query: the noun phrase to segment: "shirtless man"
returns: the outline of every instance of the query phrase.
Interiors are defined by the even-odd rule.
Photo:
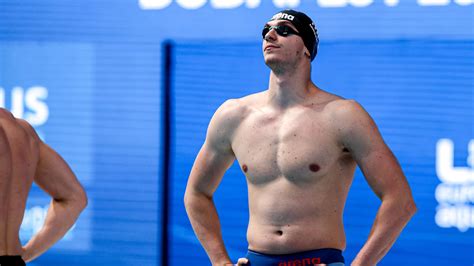
[[[33,128],[24,120],[14,118],[11,113],[0,107],[0,266],[24,265],[44,252],[64,236],[73,225],[81,212],[87,206],[87,198],[85,192],[66,162],[50,147],[40,140]],[[28,194],[33,181],[52,197],[44,225],[38,233],[23,247],[20,242],[19,233],[25,210]]]
[[[383,140],[374,122],[366,111],[356,101],[344,99],[318,88],[310,79],[311,63],[317,53],[318,39],[316,28],[309,17],[302,13],[291,10],[284,10],[273,17],[265,26],[263,32],[263,52],[266,65],[271,69],[268,90],[238,99],[228,100],[216,111],[209,124],[206,139],[196,159],[189,178],[184,198],[186,209],[196,235],[206,251],[213,265],[232,265],[223,243],[218,216],[213,201],[213,195],[226,171],[237,159],[248,183],[249,219],[247,235],[249,249],[246,258],[239,259],[238,265],[345,265],[342,253],[346,246],[346,242],[343,224],[343,211],[356,166],[360,167],[369,185],[382,201],[367,241],[351,265],[374,265],[382,259],[416,210],[409,186],[398,162]]]

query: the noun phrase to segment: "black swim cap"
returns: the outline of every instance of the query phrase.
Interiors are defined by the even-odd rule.
[[[279,12],[272,17],[269,21],[278,20],[285,20],[290,22],[293,24],[300,34],[306,47],[311,54],[311,62],[315,58],[317,53],[319,41],[318,33],[316,28],[313,22],[310,17],[303,13],[293,10],[287,9],[289,10],[284,10]]]

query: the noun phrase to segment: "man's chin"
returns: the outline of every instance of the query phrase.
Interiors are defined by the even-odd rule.
[[[283,62],[282,60],[277,57],[273,55],[268,55],[264,57],[265,61],[265,64],[272,69],[274,68],[272,67],[277,67],[281,65]]]

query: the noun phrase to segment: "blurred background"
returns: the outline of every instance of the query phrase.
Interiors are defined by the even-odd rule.
[[[236,98],[267,89],[269,69],[264,65],[261,49],[261,30],[265,22],[280,9],[291,8],[303,11],[313,18],[320,34],[319,54],[312,64],[312,78],[317,85],[328,91],[360,102],[375,119],[386,141],[398,158],[412,188],[419,210],[380,265],[474,265],[474,5],[474,0],[208,0],[41,0],[0,0],[0,105],[32,124],[46,142],[60,152],[69,163],[88,192],[90,204],[71,231],[49,251],[29,265],[210,265],[205,253],[194,235],[183,206],[184,189],[193,161],[204,139],[208,122],[215,110],[228,98]],[[235,260],[246,253],[247,193],[244,177],[235,163],[225,176],[215,198],[221,220],[224,239],[231,257]],[[368,236],[379,202],[358,170],[346,204],[344,220],[348,244],[344,254],[348,263],[354,258]],[[37,187],[33,186],[21,230],[21,238],[24,243],[42,226],[50,198]]]

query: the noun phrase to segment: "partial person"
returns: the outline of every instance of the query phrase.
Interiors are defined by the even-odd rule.
[[[20,266],[36,258],[47,250],[55,243],[63,237],[74,224],[87,204],[87,197],[85,191],[68,165],[59,154],[41,140],[31,125],[24,120],[15,118],[8,110],[0,108],[0,266]],[[24,247],[20,242],[19,233],[24,214],[29,191],[33,182],[51,196],[52,200],[49,206],[43,227],[30,240]]]
[[[265,25],[262,32],[263,42],[262,47],[265,63],[271,70],[268,89],[239,99],[230,99],[220,106],[211,119],[205,141],[194,163],[188,181],[184,199],[186,210],[194,230],[213,265],[228,265],[232,264],[223,242],[219,220],[213,199],[213,195],[226,171],[236,158],[247,181],[249,208],[249,220],[247,232],[248,250],[246,258],[240,258],[237,265],[345,265],[343,250],[347,247],[343,223],[343,210],[356,167],[360,167],[369,185],[381,201],[378,211],[368,238],[350,265],[375,265],[385,256],[417,209],[409,185],[396,158],[384,141],[374,121],[359,103],[330,93],[316,86],[311,80],[311,62],[317,55],[319,39],[316,27],[310,18],[303,13],[292,10],[285,10],[276,14]]]

